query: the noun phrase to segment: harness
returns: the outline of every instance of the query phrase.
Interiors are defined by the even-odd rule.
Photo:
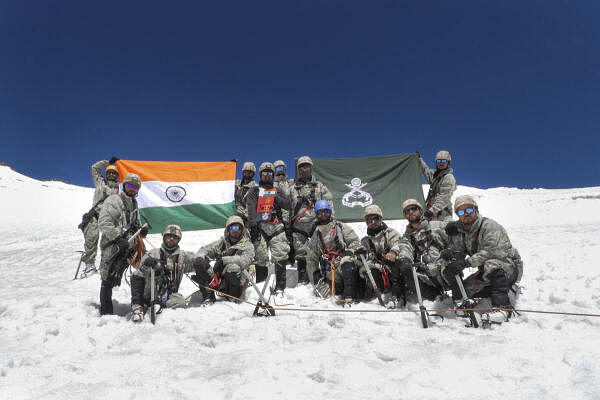
[[[310,182],[311,188],[309,195],[309,202],[304,209],[300,213],[300,210],[305,202],[306,202],[304,196],[302,202],[298,202],[295,207],[293,211],[293,215],[290,216],[290,224],[294,225],[294,223],[299,221],[309,209],[314,209],[314,205],[316,201],[315,191],[317,186],[317,182]],[[296,192],[299,194],[299,190],[305,185],[295,185]]]
[[[173,260],[174,262],[174,266],[173,271],[169,271],[167,267],[167,257],[165,253],[161,247],[160,252],[161,277],[160,275],[161,280],[160,285],[158,289],[158,294],[162,304],[166,304],[166,302],[170,294],[177,292],[178,288],[179,268],[179,254],[175,255]]]
[[[452,171],[448,168],[447,169],[440,171],[439,170],[434,173],[434,178],[432,183],[430,186],[426,200],[426,207],[429,208],[432,206],[432,201],[435,196],[439,191],[442,181],[445,176]],[[447,206],[443,209],[452,214],[452,210],[450,206]]]
[[[375,246],[373,242],[369,236],[366,237],[369,247],[374,255],[377,261],[382,265],[381,271],[382,282],[383,280],[384,291],[390,290],[391,286],[391,281],[389,275],[388,266],[390,262],[385,258],[385,254],[387,254],[390,250],[385,229],[383,233],[384,240],[383,253],[377,253]]]

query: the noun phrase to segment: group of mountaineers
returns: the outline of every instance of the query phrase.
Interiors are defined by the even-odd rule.
[[[436,168],[430,169],[418,152],[421,173],[430,186],[425,205],[409,198],[400,205],[408,224],[403,234],[386,225],[381,208],[375,204],[365,206],[363,214],[368,234],[360,240],[350,225],[336,219],[332,195],[326,186],[312,177],[313,162],[309,156],[298,157],[296,179],[288,179],[285,162],[262,162],[258,170],[258,184],[255,180],[256,168],[252,162],[243,163],[242,178],[235,181],[235,201],[237,214],[228,218],[222,237],[202,247],[194,253],[179,248],[183,233],[178,225],[172,223],[163,230],[161,247],[145,251],[142,238],[149,232],[140,219],[136,198],[142,183],[137,175],[131,173],[121,179],[121,192],[115,158],[99,161],[91,167],[95,189],[93,206],[80,225],[85,237],[85,250],[81,260],[85,265],[84,275],[95,271],[95,259],[100,232],[101,262],[100,315],[112,314],[112,289],[120,284],[124,270],[132,264],[131,287],[132,322],[142,321],[151,301],[151,293],[157,295],[161,306],[168,308],[186,307],[186,299],[178,292],[183,276],[193,272],[192,279],[198,286],[205,304],[216,301],[215,291],[234,301],[242,300],[246,286],[268,280],[270,263],[275,273],[274,295],[281,295],[286,288],[287,265],[296,266],[299,285],[313,284],[313,294],[321,298],[334,297],[339,304],[348,305],[379,295],[380,303],[389,309],[404,308],[422,298],[430,301],[443,300],[450,291],[458,316],[468,316],[459,309],[482,309],[476,314],[481,322],[498,323],[506,322],[513,314],[509,293],[521,278],[523,265],[504,228],[492,219],[481,216],[475,199],[467,195],[458,196],[452,205],[451,198],[456,189],[449,152],[441,150],[435,156]],[[477,270],[463,280],[466,268]]]

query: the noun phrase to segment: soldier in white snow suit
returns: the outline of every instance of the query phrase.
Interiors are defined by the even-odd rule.
[[[322,183],[312,178],[312,170],[313,162],[311,158],[307,156],[303,156],[298,159],[298,172],[294,184],[290,190],[291,196],[290,227],[292,234],[294,252],[297,263],[298,279],[298,284],[305,284],[309,282],[309,278],[306,268],[307,263],[306,256],[305,245],[311,235],[316,222],[315,203],[319,200],[328,200],[333,214],[334,211],[332,206],[333,198],[327,187]]]
[[[173,224],[167,226],[163,232],[163,242],[160,248],[152,249],[143,256],[139,268],[133,269],[131,280],[131,286],[132,322],[138,322],[142,321],[147,306],[151,305],[151,269],[155,270],[155,300],[162,306],[168,308],[186,308],[185,298],[178,291],[184,274],[194,270],[194,254],[180,249],[179,244],[182,237],[181,227]]]
[[[131,173],[123,179],[123,189],[121,193],[111,195],[103,202],[98,221],[99,228],[102,234],[101,245],[102,251],[101,255],[100,274],[102,280],[100,292],[100,311],[101,315],[113,313],[112,300],[112,287],[120,285],[121,276],[112,274],[115,261],[129,263],[132,247],[127,240],[141,227],[136,197],[141,186],[141,181],[138,175]],[[143,238],[147,233],[147,228],[140,234]]]
[[[354,252],[362,248],[361,243],[353,229],[348,225],[332,218],[332,208],[327,200],[318,200],[315,205],[317,224],[312,236],[305,247],[306,251],[307,271],[312,277],[315,285],[314,294],[325,299],[331,293],[330,286],[333,279],[335,286],[335,296],[343,295],[341,300],[348,303],[358,300],[360,295],[359,288],[358,261]],[[334,268],[333,275],[331,271],[332,263]]]
[[[200,248],[196,254],[195,268],[199,283],[205,286],[211,285],[214,289],[240,299],[247,281],[242,274],[241,270],[248,270],[254,258],[254,247],[245,229],[243,219],[238,216],[233,216],[227,219],[223,237]],[[214,298],[214,291],[207,291],[207,295],[213,302]],[[214,265],[210,265],[210,260],[215,260]]]
[[[441,150],[436,155],[436,170],[430,169],[421,157],[419,156],[421,171],[426,181],[431,185],[426,200],[426,209],[423,214],[425,218],[431,221],[434,220],[444,221],[452,219],[452,206],[451,199],[452,195],[456,189],[456,182],[454,177],[452,168],[450,168],[451,156],[449,152],[445,150]]]
[[[274,175],[274,166],[269,162],[263,162],[259,168],[259,185],[251,188],[248,192],[246,199],[249,231],[255,250],[256,282],[263,281],[267,274],[268,253],[269,249],[271,253],[271,261],[275,264],[276,290],[282,292],[286,287],[286,264],[290,248],[286,236],[283,220],[283,210],[289,212],[290,203],[288,195],[279,187],[274,187],[273,183]]]
[[[256,183],[254,180],[254,176],[256,172],[256,168],[253,162],[244,162],[242,169],[242,180],[236,179],[235,184],[235,191],[234,195],[235,199],[237,214],[239,216],[247,223],[246,197],[249,189],[258,185]]]
[[[109,195],[119,193],[119,174],[117,168],[114,164],[118,159],[112,156],[111,160],[102,160],[93,164],[91,168],[91,173],[95,188],[93,199],[93,207],[87,215],[86,222],[82,224],[83,232],[85,241],[84,246],[85,253],[82,256],[82,261],[85,265],[82,277],[90,273],[96,272],[95,263],[99,238],[98,219],[99,213],[103,202]],[[101,176],[104,169],[106,177]]]
[[[519,253],[512,245],[504,228],[495,221],[480,215],[476,201],[471,196],[466,195],[457,197],[454,206],[454,210],[459,217],[459,221],[449,222],[445,228],[449,238],[449,249],[441,252],[445,262],[442,271],[442,275],[445,281],[452,290],[454,299],[460,298],[455,278],[456,273],[462,275],[463,269],[468,267],[479,269],[476,273],[465,279],[464,284],[468,297],[489,297],[493,307],[512,308],[508,295],[511,286],[520,280],[523,272],[523,264]],[[507,320],[512,313],[503,311],[496,311],[491,313],[482,314],[482,319],[486,318],[493,322],[502,322]]]

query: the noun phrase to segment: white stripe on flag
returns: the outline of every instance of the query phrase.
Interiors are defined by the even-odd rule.
[[[143,181],[138,197],[138,202],[139,208],[156,207],[174,207],[195,204],[203,204],[207,205],[218,204],[226,204],[234,201],[235,181],[229,181],[187,182],[177,182]]]

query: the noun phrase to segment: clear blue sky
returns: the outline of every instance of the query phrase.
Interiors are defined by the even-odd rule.
[[[506,186],[562,188],[600,185],[597,159],[600,153],[600,1],[260,1],[77,1],[3,1],[0,5],[0,161],[8,162],[15,170],[38,179],[56,178],[91,187],[90,164],[114,156],[126,159],[196,161],[285,159],[289,166],[295,156],[306,154],[316,157],[355,157],[420,151],[431,166],[437,149],[451,150],[457,183],[480,187]]]

